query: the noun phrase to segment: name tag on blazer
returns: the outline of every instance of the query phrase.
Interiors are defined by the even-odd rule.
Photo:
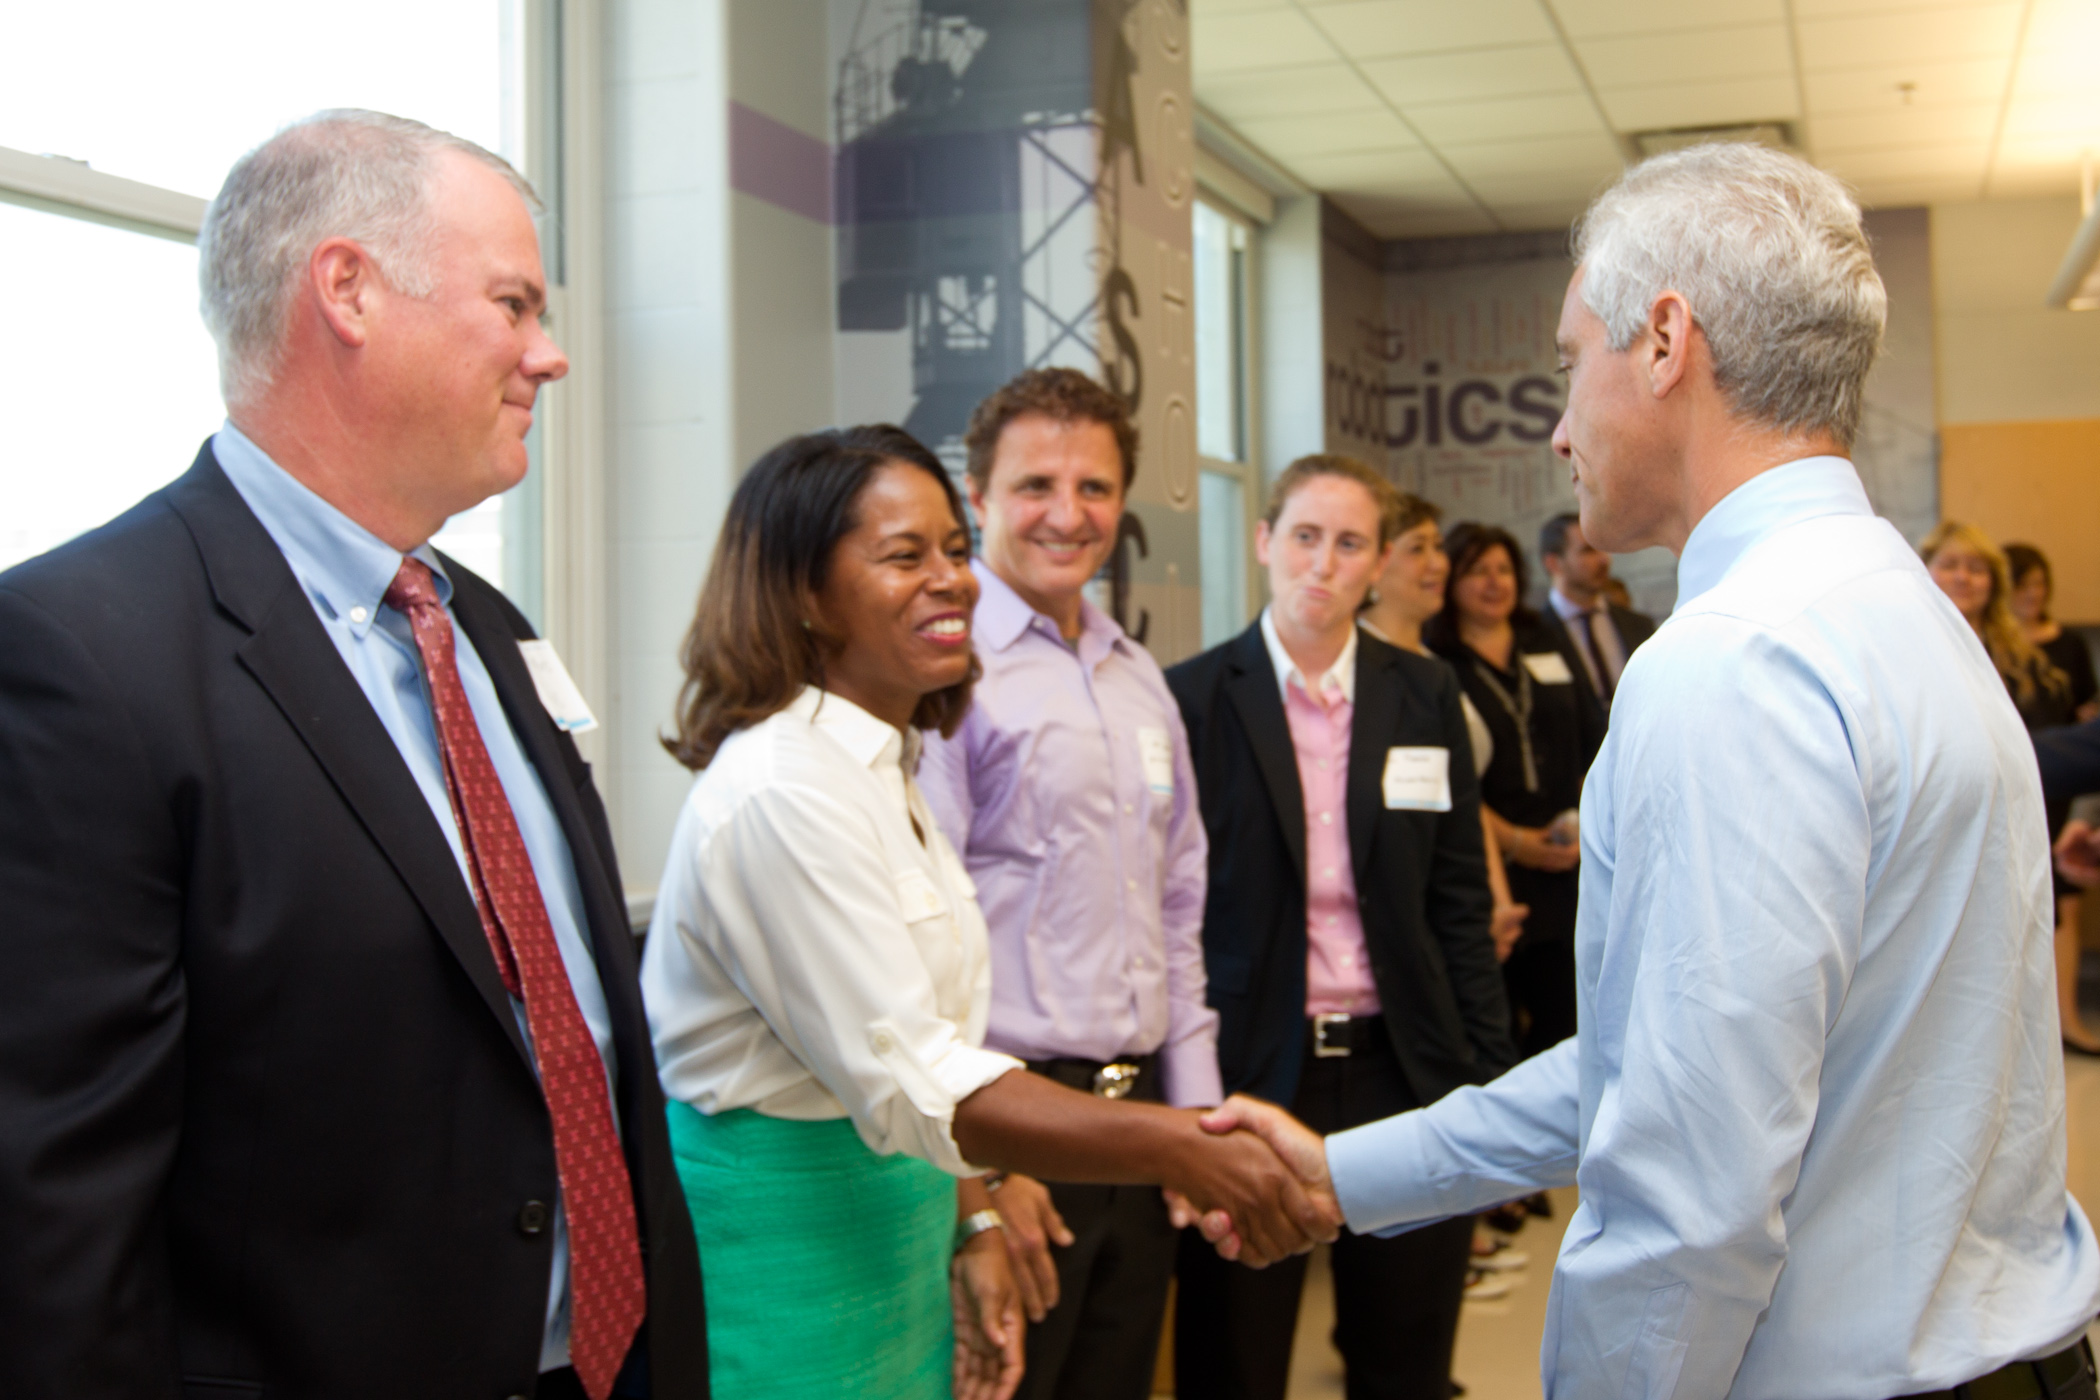
[[[522,640],[517,644],[543,706],[557,727],[572,734],[587,733],[599,726],[584,698],[550,642],[543,640]]]
[[[1139,727],[1136,732],[1142,771],[1148,789],[1157,795],[1172,796],[1174,789],[1174,769],[1172,745],[1167,730],[1157,727]]]
[[[1396,747],[1389,747],[1382,782],[1384,804],[1387,809],[1449,812],[1452,806],[1449,782],[1449,750],[1442,747]]]
[[[1523,654],[1522,661],[1536,683],[1548,685],[1573,684],[1574,676],[1564,658],[1557,652]]]

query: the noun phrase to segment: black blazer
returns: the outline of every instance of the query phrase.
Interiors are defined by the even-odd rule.
[[[1353,865],[1372,971],[1395,1052],[1418,1099],[1426,1105],[1463,1084],[1485,1082],[1515,1062],[1504,990],[1488,930],[1491,901],[1486,881],[1477,784],[1456,680],[1448,666],[1359,634],[1346,806]],[[1238,637],[1166,672],[1186,725],[1209,845],[1209,881],[1203,929],[1210,1004],[1221,1014],[1218,1051],[1225,1089],[1289,1104],[1297,1090],[1306,1031],[1305,812],[1296,759],[1273,667],[1257,622]],[[1385,809],[1382,782],[1388,747],[1437,746],[1450,750],[1451,812]]]
[[[1574,641],[1566,623],[1555,610],[1549,597],[1538,611],[1543,628],[1552,638],[1557,648],[1568,654],[1574,667],[1581,690],[1602,711],[1605,707],[1581,661],[1582,650]],[[1655,633],[1657,624],[1645,614],[1613,604],[1608,604],[1610,616],[1628,661],[1639,647]]]
[[[549,1117],[465,882],[422,793],[276,547],[205,447],[188,473],[107,526],[0,576],[0,1261],[0,1392],[14,1400],[274,1400],[531,1396],[536,1384],[553,1242],[541,1208],[558,1190]],[[544,712],[514,640],[531,635],[525,619],[489,585],[450,562],[456,618],[478,651],[568,838],[615,1034],[618,1111],[642,1229],[650,1301],[646,1336],[658,1400],[708,1392],[698,1256],[672,1158],[609,828],[586,764]]]

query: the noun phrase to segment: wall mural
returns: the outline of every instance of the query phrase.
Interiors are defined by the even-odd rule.
[[[880,357],[909,354],[911,401],[883,407],[960,471],[968,415],[982,398],[1024,368],[1066,364],[1095,375],[1129,402],[1141,436],[1141,469],[1100,596],[1122,625],[1169,661],[1192,650],[1199,628],[1189,253],[1193,149],[1185,0],[834,0],[841,42],[834,91],[838,300],[842,377]]]

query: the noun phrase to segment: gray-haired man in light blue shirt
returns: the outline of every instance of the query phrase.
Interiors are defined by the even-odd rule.
[[[1696,147],[1637,166],[1586,214],[1557,340],[1570,394],[1553,446],[1571,464],[1585,535],[1613,553],[1661,544],[1681,556],[1677,612],[1628,663],[1583,799],[1578,1036],[1486,1086],[1458,1091],[1431,1107],[1319,1141],[1266,1106],[1234,1099],[1208,1125],[1256,1125],[1311,1179],[1329,1173],[1353,1230],[1405,1229],[1557,1185],[1582,1188],[1556,1270],[1541,1360],[1547,1395],[1849,1400],[1925,1395],[2095,1397],[2085,1328],[2100,1307],[2100,1249],[2065,1185],[2065,1098],[2054,1003],[2047,835],[2032,749],[1988,657],[1894,529],[1875,515],[1847,459],[1886,307],[1856,206],[1837,183],[1791,155],[1738,144]]]

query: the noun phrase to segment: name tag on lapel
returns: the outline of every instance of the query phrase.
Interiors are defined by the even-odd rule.
[[[1564,658],[1557,652],[1523,654],[1522,661],[1536,683],[1548,685],[1572,684],[1574,677]]]
[[[1384,804],[1387,809],[1447,812],[1451,810],[1449,778],[1449,750],[1442,747],[1395,747],[1389,748],[1382,781]]]
[[[543,706],[557,727],[571,734],[588,733],[599,725],[581,693],[549,641],[535,639],[519,641],[519,649]]]
[[[1146,784],[1150,791],[1158,795],[1171,796],[1174,790],[1174,767],[1171,741],[1166,730],[1158,727],[1141,727],[1136,731],[1142,770]]]

